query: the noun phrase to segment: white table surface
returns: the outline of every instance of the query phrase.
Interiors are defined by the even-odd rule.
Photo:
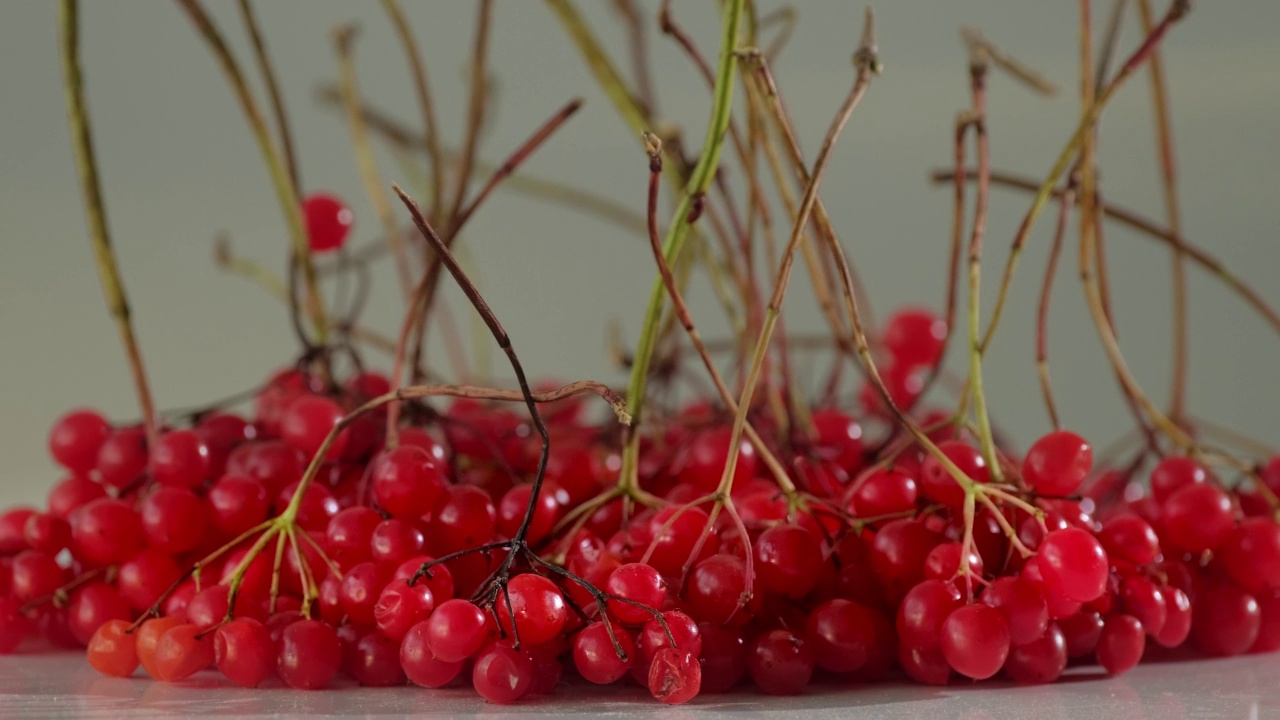
[[[558,695],[515,706],[488,706],[469,689],[427,690],[413,687],[371,689],[348,686],[317,692],[292,691],[279,686],[250,690],[228,687],[214,672],[203,673],[182,684],[157,683],[142,677],[115,679],[95,674],[79,653],[46,653],[0,657],[0,719],[69,717],[135,720],[139,718],[197,716],[266,718],[283,717],[356,717],[423,716],[497,718],[539,715],[621,718],[803,717],[810,720],[858,717],[985,720],[1033,718],[1040,720],[1181,720],[1195,718],[1280,718],[1280,654],[1219,660],[1201,660],[1142,665],[1121,678],[1105,678],[1089,667],[1071,670],[1068,678],[1051,685],[1028,687],[992,682],[936,688],[904,684],[861,686],[816,685],[801,697],[773,698],[746,692],[697,698],[693,703],[678,707],[662,706],[637,687],[596,689],[577,684],[561,688]]]

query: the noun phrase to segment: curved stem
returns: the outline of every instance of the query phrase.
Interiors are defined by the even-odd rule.
[[[131,373],[149,447],[155,447],[157,438],[156,412],[140,349],[132,324],[131,311],[111,240],[93,145],[91,125],[85,98],[83,78],[79,52],[79,5],[77,0],[61,0],[59,16],[65,99],[91,243],[108,310],[115,320]]]
[[[423,118],[425,144],[431,182],[431,218],[437,221],[444,208],[443,198],[445,159],[441,148],[433,101],[430,93],[428,79],[418,44],[410,26],[401,9],[397,0],[381,0],[391,21],[409,64],[417,99]]]

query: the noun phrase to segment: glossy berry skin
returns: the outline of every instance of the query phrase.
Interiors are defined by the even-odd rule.
[[[832,672],[851,673],[863,668],[875,652],[877,624],[887,625],[887,621],[875,611],[848,600],[832,599],[818,606],[808,616],[805,626],[805,639],[817,666]]]
[[[1141,658],[1145,647],[1145,636],[1142,624],[1135,617],[1125,614],[1113,614],[1104,619],[1103,629],[1098,641],[1096,651],[1097,659],[1110,676],[1120,675],[1135,667]]]
[[[1231,531],[1217,553],[1228,574],[1236,584],[1254,593],[1263,593],[1280,588],[1280,526],[1268,518],[1250,518],[1243,521]]]
[[[609,630],[603,622],[593,622],[578,632],[573,641],[573,657],[574,665],[580,675],[588,681],[597,684],[610,684],[622,678],[637,659],[637,649],[632,634],[619,625],[612,626],[613,633],[624,656],[619,656],[609,636]]]
[[[14,598],[24,603],[51,594],[63,584],[66,574],[51,554],[33,550],[28,550],[20,553],[14,558],[12,563],[10,592]]]
[[[731,433],[729,427],[718,427],[698,434],[684,449],[676,463],[679,468],[677,478],[679,483],[689,485],[703,492],[711,492],[718,486],[725,469],[725,462],[730,447]],[[738,455],[733,474],[734,486],[741,486],[755,475],[757,460],[755,448],[743,437],[739,443]]]
[[[167,433],[160,437],[151,453],[151,471],[153,479],[159,484],[182,489],[193,489],[203,484],[208,477],[211,462],[209,449],[203,440],[194,430],[178,430]]]
[[[383,589],[374,608],[374,620],[381,633],[398,642],[410,628],[429,617],[435,605],[434,595],[426,582],[411,586],[403,582],[394,580]]]
[[[1261,628],[1261,613],[1259,605],[1254,596],[1231,584],[1214,584],[1200,590],[1195,597],[1190,636],[1193,645],[1203,654],[1219,657],[1235,656],[1247,652],[1255,643]]]
[[[352,226],[354,217],[347,205],[336,195],[323,192],[314,192],[306,196],[302,202],[303,215],[310,248],[313,252],[322,253],[333,251],[342,247],[345,243]]]
[[[628,599],[652,608],[660,608],[666,595],[665,584],[658,572],[649,566],[638,563],[629,563],[619,567],[610,574],[603,589],[607,592],[622,598]],[[623,623],[636,625],[644,623],[652,615],[644,609],[631,604],[611,599],[608,603],[609,613]]]
[[[1101,545],[1089,532],[1079,528],[1071,527],[1050,532],[1041,543],[1036,557],[1048,591],[1060,596],[1081,602],[1088,602],[1097,598],[1105,591],[1108,572],[1108,562],[1106,554]]]
[[[911,511],[916,507],[919,492],[916,480],[910,475],[899,470],[878,470],[865,477],[851,494],[849,510],[861,518],[873,518]]]
[[[308,458],[314,456],[319,450],[329,434],[343,417],[344,413],[340,405],[332,399],[316,395],[304,395],[294,400],[287,408],[281,418],[281,437],[285,442],[301,451]],[[326,459],[335,459],[341,456],[348,435],[344,432],[338,434],[326,453]]]
[[[226,537],[235,537],[265,520],[270,509],[270,505],[266,487],[261,482],[245,476],[228,474],[218,479],[209,490],[207,498],[210,509],[210,518],[212,525]]]
[[[532,484],[522,483],[514,486],[504,494],[497,506],[497,530],[504,536],[509,538],[514,537],[524,519],[532,494]],[[526,537],[528,542],[536,543],[546,538],[554,528],[560,512],[560,504],[556,497],[555,488],[548,482],[541,490]]]
[[[77,558],[97,566],[106,566],[126,560],[136,554],[145,541],[141,519],[129,504],[121,500],[101,498],[78,509],[71,517],[73,551]]]
[[[664,703],[672,705],[686,703],[696,697],[701,688],[701,666],[694,652],[673,648],[664,648],[655,655],[650,666],[648,678],[648,688],[654,698]]]
[[[428,622],[420,622],[409,629],[402,640],[400,647],[400,664],[410,682],[423,687],[434,688],[444,687],[459,676],[464,666],[464,661],[446,662],[439,659],[432,653],[429,644],[430,631]]]
[[[913,367],[922,366],[931,366],[937,363],[943,353],[947,329],[946,322],[927,309],[907,307],[896,312],[888,318],[883,329],[882,342],[885,348],[893,358],[895,363]]]
[[[99,498],[105,497],[106,491],[102,484],[83,478],[73,477],[64,480],[56,485],[50,490],[47,501],[49,514],[67,520],[72,512],[82,506]]]
[[[1020,577],[1001,577],[992,582],[982,594],[982,602],[1003,612],[1009,632],[1011,643],[1016,646],[1034,642],[1042,637],[1049,626],[1048,607],[1042,594],[1036,585]]]
[[[170,486],[159,486],[143,500],[139,510],[142,528],[149,544],[176,556],[194,548],[206,539],[209,511],[206,503],[189,490]]]
[[[964,500],[964,492],[960,485],[935,456],[929,455],[922,465],[920,474],[921,488],[924,495],[933,500],[952,508],[962,507]],[[948,441],[938,444],[938,449],[970,479],[979,483],[986,483],[989,479],[989,470],[983,457],[979,450],[961,441]]]
[[[1003,615],[999,610],[984,604],[973,604],[957,609],[948,616],[942,627],[941,636],[941,648],[944,657],[954,670],[960,674],[976,680],[992,677],[1003,665],[1009,652],[1010,640],[1008,628]]]
[[[916,584],[906,595],[897,609],[897,635],[904,646],[927,648],[937,647],[942,640],[942,625],[950,615],[964,605],[964,599],[954,584],[935,579]]]
[[[65,519],[48,513],[34,513],[28,517],[23,527],[23,536],[27,545],[33,549],[55,555],[64,549],[70,546],[72,539],[70,525]]]
[[[1061,630],[1056,624],[1050,624],[1041,638],[1028,643],[1011,645],[1003,670],[1015,682],[1026,684],[1040,684],[1052,682],[1058,678],[1066,668],[1068,659],[1065,638]]]
[[[120,596],[115,587],[103,582],[92,582],[73,591],[67,611],[68,628],[75,639],[82,645],[88,645],[94,634],[103,624],[115,620],[132,620],[131,607]]]
[[[1138,620],[1147,635],[1156,636],[1160,634],[1168,618],[1167,602],[1162,589],[1149,579],[1139,576],[1123,577],[1120,588],[1120,604],[1124,612]]]
[[[51,456],[59,465],[80,476],[87,475],[97,464],[98,452],[101,446],[111,434],[111,426],[103,416],[91,410],[75,410],[59,418],[52,427],[48,439],[48,448]]]
[[[489,631],[484,611],[466,600],[452,599],[440,604],[429,618],[426,639],[432,656],[443,663],[459,663],[478,652],[488,640]]]
[[[372,477],[374,496],[379,506],[395,517],[408,520],[416,520],[434,511],[444,497],[445,486],[442,466],[422,447],[402,445],[386,453],[377,460]]]
[[[1230,498],[1225,491],[1209,483],[1192,483],[1177,489],[1163,503],[1164,538],[1173,546],[1188,552],[1197,553],[1214,549],[1228,537],[1235,523],[1233,508]]]
[[[190,624],[179,624],[165,631],[155,646],[153,662],[155,666],[157,679],[172,682],[179,682],[212,665],[214,661],[214,643],[212,634],[199,637],[200,629]]]
[[[496,613],[500,627],[508,637],[518,637],[521,643],[533,646],[544,644],[559,635],[567,619],[568,611],[564,598],[558,587],[550,580],[534,573],[526,573],[512,577],[508,584],[506,596],[510,598],[510,608],[506,604],[505,599],[497,604]]]
[[[1207,483],[1208,476],[1204,468],[1198,463],[1190,458],[1178,456],[1164,458],[1153,470],[1150,477],[1152,495],[1157,503],[1163,504],[1174,492],[1187,485]]]
[[[823,563],[821,546],[812,532],[797,525],[777,525],[763,532],[753,545],[757,586],[762,590],[783,597],[797,599],[806,596],[817,583]]]
[[[273,674],[276,666],[276,649],[268,628],[256,619],[239,617],[217,629],[214,634],[214,649],[215,663],[219,671],[235,684],[244,687],[256,687]]]
[[[1093,455],[1091,445],[1077,434],[1067,431],[1054,431],[1038,439],[1027,452],[1022,465],[1023,481],[1040,495],[1057,496],[1069,496],[1077,491],[1092,468]]]
[[[703,643],[699,627],[691,617],[678,610],[668,610],[661,614],[665,621],[677,648],[690,651],[698,656],[702,651]],[[644,625],[636,640],[636,646],[639,653],[639,663],[646,669],[658,650],[672,646],[666,632],[656,618],[650,618]]]
[[[146,435],[141,427],[116,429],[99,447],[95,468],[102,483],[107,486],[119,489],[133,484],[146,469],[149,457]]]
[[[105,675],[122,678],[131,676],[136,670],[139,664],[136,648],[136,636],[128,632],[131,623],[123,618],[103,623],[96,631],[88,643],[87,659],[90,665],[99,672]]]
[[[780,629],[769,631],[761,635],[752,643],[747,656],[747,669],[753,681],[765,693],[773,695],[796,695],[803,691],[811,679],[815,664],[811,652],[803,640],[790,632]]]
[[[1171,587],[1165,587],[1161,590],[1165,599],[1166,611],[1166,619],[1160,633],[1154,636],[1154,641],[1163,647],[1172,648],[1182,645],[1188,637],[1191,631],[1193,616],[1191,604],[1188,596],[1181,588]]]
[[[372,687],[390,687],[404,684],[406,676],[399,659],[400,643],[379,632],[372,632],[365,635],[358,640],[348,657],[347,669],[361,685]]]
[[[184,620],[180,618],[171,616],[162,616],[146,620],[134,634],[136,638],[136,650],[139,661],[146,673],[155,679],[162,679],[159,673],[156,657],[156,650],[160,640],[168,630],[183,624]]]
[[[1159,540],[1155,531],[1147,521],[1133,514],[1125,514],[1110,519],[1104,524],[1098,536],[1110,559],[1120,560],[1139,566],[1154,563],[1160,554]]]
[[[491,645],[478,656],[472,671],[472,682],[475,689],[487,702],[498,704],[512,704],[525,695],[533,681],[534,669],[531,659],[522,653],[502,644],[496,643]]]
[[[336,676],[341,666],[342,650],[337,634],[328,624],[314,620],[300,620],[285,628],[281,640],[277,661],[277,669],[282,680],[290,687],[309,690],[322,689],[328,686]]]

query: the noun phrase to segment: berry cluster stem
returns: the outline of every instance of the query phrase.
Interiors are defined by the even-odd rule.
[[[69,121],[91,241],[108,310],[115,320],[130,369],[149,446],[155,448],[157,437],[156,412],[139,345],[133,327],[130,307],[112,244],[99,179],[79,52],[79,0],[63,0],[60,4],[60,45],[64,75],[64,87]]]

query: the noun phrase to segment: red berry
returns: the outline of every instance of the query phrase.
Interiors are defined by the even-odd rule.
[[[622,678],[637,659],[637,651],[633,637],[626,629],[618,625],[612,625],[613,635],[619,645],[616,649],[609,635],[609,627],[601,621],[591,623],[577,633],[573,641],[573,656],[574,666],[582,677],[590,682],[598,684],[610,684]]]
[[[1092,468],[1092,449],[1088,442],[1079,436],[1068,431],[1054,431],[1042,437],[1034,443],[1025,456],[1022,467],[1023,479],[1030,488],[1043,495],[1058,496],[1069,496],[1077,491]]]
[[[656,653],[650,666],[648,678],[648,688],[654,698],[667,704],[683,704],[695,698],[701,689],[701,667],[695,653],[677,648],[664,648]]]
[[[401,581],[394,580],[382,590],[374,609],[374,621],[383,634],[399,642],[412,626],[428,618],[435,606],[435,599],[430,587],[426,583],[410,586]]]
[[[937,363],[943,351],[947,332],[947,326],[945,321],[926,309],[909,307],[898,310],[886,320],[881,339],[884,346],[896,363],[909,366],[931,366]]]
[[[270,505],[265,486],[259,481],[245,476],[228,474],[223,476],[212,485],[207,496],[212,524],[224,535],[230,537],[237,536],[264,521],[268,516]]]
[[[286,627],[283,633],[277,661],[278,672],[282,680],[291,687],[299,689],[322,689],[328,686],[337,675],[342,661],[342,649],[337,635],[331,626],[317,620],[301,620]]]
[[[564,598],[558,587],[549,579],[533,573],[525,573],[511,578],[505,593],[495,602],[495,611],[500,627],[507,636],[518,638],[520,643],[535,646],[548,642],[559,635],[567,619],[568,611]]]
[[[1203,467],[1190,458],[1178,456],[1172,456],[1164,459],[1153,469],[1150,478],[1152,495],[1158,503],[1162,504],[1177,490],[1187,485],[1206,483],[1208,478],[1207,474]]]
[[[489,628],[484,611],[467,601],[459,599],[452,599],[439,604],[428,620],[426,641],[433,658],[445,663],[459,663],[477,653],[489,639]]]
[[[1177,647],[1185,642],[1191,631],[1193,616],[1190,600],[1184,591],[1175,587],[1167,587],[1162,590],[1166,603],[1166,620],[1161,631],[1154,639],[1160,645],[1167,648]]]
[[[140,507],[141,524],[147,540],[151,545],[174,555],[180,554],[196,547],[206,540],[209,513],[208,504],[189,490],[167,486],[158,486],[143,501]]]
[[[387,636],[380,632],[373,632],[360,637],[350,652],[347,668],[361,685],[373,687],[387,687],[405,684],[406,675],[399,660],[400,642]]]
[[[1107,520],[1098,536],[1109,557],[1116,560],[1123,560],[1135,565],[1145,565],[1155,562],[1160,552],[1159,540],[1154,530],[1148,522],[1134,514],[1124,514]]]
[[[301,203],[310,247],[313,252],[322,253],[339,249],[344,245],[353,223],[353,213],[341,199],[335,195],[323,192],[315,192],[306,196]]]
[[[161,436],[151,454],[151,473],[156,482],[177,488],[192,489],[202,485],[208,477],[210,469],[210,455],[209,448],[197,433],[191,430],[180,430],[167,433]]]
[[[285,442],[299,450],[309,458],[318,452],[332,430],[344,416],[342,408],[332,399],[317,395],[304,395],[294,400],[287,408],[281,418],[281,437]],[[326,453],[326,459],[336,459],[342,455],[348,435],[344,432],[338,434]]]
[[[443,466],[424,449],[414,446],[402,445],[376,459],[372,477],[374,496],[379,506],[395,517],[410,520],[416,520],[433,512],[444,498],[445,488]]]
[[[962,607],[952,612],[943,624],[941,634],[941,648],[944,657],[954,670],[962,675],[978,680],[992,677],[1003,665],[1010,649],[1010,634],[1003,615],[999,610],[984,604],[975,604]]]
[[[1162,506],[1165,538],[1173,546],[1189,552],[1196,553],[1214,549],[1227,538],[1235,524],[1234,512],[1230,498],[1225,491],[1209,483],[1192,483],[1177,489],[1165,500]]]
[[[121,598],[115,587],[103,582],[93,582],[76,589],[71,595],[67,616],[68,626],[74,638],[82,645],[88,645],[98,629],[107,622],[115,620],[133,620],[130,605]]]
[[[1043,636],[1049,626],[1048,608],[1044,598],[1037,586],[1029,581],[1018,577],[1001,577],[992,582],[982,595],[982,602],[1002,611],[1009,630],[1011,643],[1016,646],[1035,642]]]
[[[922,464],[920,476],[922,483],[921,490],[928,498],[952,508],[960,508],[964,501],[964,490],[937,457],[929,455]],[[979,483],[986,483],[989,479],[989,470],[981,453],[975,448],[961,441],[949,441],[938,444],[938,449],[968,478]]]
[[[57,420],[52,427],[48,439],[48,447],[50,454],[59,465],[80,476],[86,475],[96,467],[99,449],[111,434],[111,426],[103,416],[91,410],[77,410],[68,413]]]
[[[64,519],[68,519],[72,512],[78,508],[96,499],[105,497],[106,491],[102,485],[87,479],[73,477],[62,481],[52,488],[48,497],[48,511],[50,515]]]
[[[472,672],[472,680],[474,688],[486,701],[496,704],[512,704],[525,695],[533,681],[534,670],[532,661],[528,656],[503,644],[496,643],[491,645],[478,656]]]
[[[1061,629],[1055,624],[1050,624],[1040,638],[1029,643],[1012,645],[1003,669],[1006,674],[1016,682],[1026,684],[1038,684],[1051,682],[1057,679],[1065,669],[1068,659],[1065,637]]]
[[[214,654],[216,667],[232,682],[243,687],[256,687],[274,673],[276,664],[276,647],[266,626],[257,620],[245,617],[239,617],[218,628],[214,635]]]
[[[1216,553],[1228,574],[1238,585],[1252,592],[1263,593],[1280,588],[1280,527],[1271,518],[1248,518],[1232,530]]]
[[[1108,572],[1107,556],[1100,543],[1088,531],[1073,527],[1050,532],[1041,543],[1036,556],[1046,589],[1053,594],[1081,602],[1089,602],[1100,596],[1105,591]]]
[[[747,669],[752,679],[761,690],[772,695],[797,695],[809,684],[814,668],[814,660],[806,643],[800,638],[785,630],[771,630],[758,637],[752,644],[747,657]]]
[[[851,495],[849,511],[862,518],[873,518],[908,512],[915,509],[918,496],[917,484],[914,478],[907,474],[898,470],[877,470],[864,478]]]
[[[106,498],[102,498],[91,502],[78,509],[71,517],[73,552],[77,558],[94,565],[104,566],[122,562],[137,553],[144,543],[144,535],[142,522],[137,513],[124,501]]]
[[[1145,647],[1145,637],[1142,623],[1134,616],[1123,614],[1112,614],[1104,620],[1103,629],[1095,652],[1099,662],[1110,675],[1120,675],[1135,667],[1141,658]]]
[[[627,599],[651,608],[660,608],[666,595],[665,584],[658,572],[650,566],[637,563],[629,563],[619,567],[611,573],[603,589],[618,597]],[[653,615],[637,605],[610,599],[608,603],[609,612],[621,622],[628,624],[641,624]]]
[[[137,481],[147,467],[149,456],[145,431],[139,427],[117,429],[100,445],[95,466],[100,480],[103,484],[117,489],[126,487]]]
[[[876,649],[878,625],[888,626],[887,620],[877,612],[850,601],[834,598],[818,606],[808,615],[805,627],[805,638],[817,666],[832,672],[851,673],[862,669],[872,657]]]
[[[731,441],[731,427],[717,427],[698,434],[681,452],[676,461],[678,483],[689,485],[701,491],[711,492],[718,486],[725,469]],[[734,486],[741,485],[754,476],[757,462],[755,448],[744,438],[740,438],[736,464],[733,473]]]
[[[817,583],[823,563],[822,550],[817,538],[808,530],[797,525],[779,525],[765,530],[754,543],[756,581],[762,591],[788,598],[797,599],[806,596]]]
[[[940,642],[943,624],[952,613],[964,604],[960,591],[951,582],[936,580],[924,580],[907,592],[898,609],[896,624],[898,635],[903,644],[915,648],[927,649],[937,647]]]
[[[193,624],[178,624],[165,631],[155,645],[153,661],[157,679],[172,682],[179,682],[212,665],[214,661],[214,639],[211,634],[199,636],[202,631]]]
[[[96,670],[105,675],[122,678],[131,676],[139,665],[136,647],[136,636],[128,632],[130,625],[129,620],[117,619],[102,624],[93,635],[88,644],[87,657],[89,664]]]
[[[405,635],[400,646],[400,663],[408,679],[415,684],[430,688],[443,687],[453,681],[461,672],[464,666],[464,661],[446,662],[439,659],[433,654],[429,644],[430,631],[428,620],[413,626]]]
[[[63,584],[66,575],[53,556],[47,553],[33,550],[26,550],[17,555],[12,561],[11,593],[14,598],[25,603],[51,594]]]
[[[136,651],[140,663],[149,676],[155,679],[161,679],[157,662],[156,651],[160,640],[168,630],[184,624],[183,619],[170,616],[162,616],[147,620],[135,631],[136,641]]]
[[[1197,593],[1193,607],[1191,638],[1195,646],[1204,654],[1223,657],[1243,654],[1253,646],[1259,634],[1261,625],[1261,614],[1259,606],[1254,596],[1231,584],[1214,584],[1203,589]]]

